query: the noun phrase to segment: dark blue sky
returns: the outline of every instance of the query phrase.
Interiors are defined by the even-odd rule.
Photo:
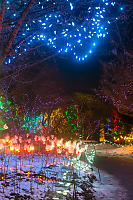
[[[46,99],[50,96],[63,96],[73,97],[71,96],[76,92],[90,93],[94,89],[98,87],[99,79],[100,81],[101,70],[101,66],[98,62],[98,59],[97,59],[93,57],[89,59],[86,62],[82,63],[75,63],[72,59],[70,60],[64,58],[62,59],[59,57],[55,57],[55,59],[52,59],[47,62],[42,63],[39,65],[37,65],[28,69],[16,79],[18,81],[14,81],[12,87],[12,92],[15,93],[18,98],[22,97],[24,93],[31,94],[31,96],[39,95]]]
[[[99,63],[97,58],[93,57],[90,59],[89,59],[85,62],[81,63],[77,63],[71,60],[62,59],[62,60],[57,61],[57,65],[61,76],[66,87],[67,87],[68,91],[72,91],[72,92],[76,91],[81,92],[88,92],[93,89],[97,87],[98,87],[98,85],[101,73],[101,66]]]

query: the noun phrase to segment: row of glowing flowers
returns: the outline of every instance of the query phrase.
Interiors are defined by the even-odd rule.
[[[7,135],[4,139],[0,139],[0,150],[7,150],[7,152],[21,153],[26,152],[30,153],[31,152],[40,152],[40,153],[56,151],[58,155],[59,154],[65,153],[74,155],[72,154],[78,155],[84,151],[84,148],[81,141],[80,142],[74,141],[65,141],[62,139],[58,139],[53,135],[45,137],[46,136],[39,136],[35,135],[33,138],[29,138],[29,136],[28,134],[26,138],[24,138],[21,136],[16,136],[15,134],[15,136],[11,138],[8,136]]]

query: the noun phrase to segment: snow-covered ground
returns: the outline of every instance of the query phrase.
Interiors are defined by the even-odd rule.
[[[88,176],[95,175],[97,180],[92,183],[93,187],[89,190],[92,191],[96,199],[97,200],[127,200],[125,189],[120,186],[118,181],[114,179],[114,177],[100,170],[100,178],[98,170],[91,165],[79,160],[72,157],[68,159],[66,156],[38,155],[22,155],[24,156],[16,155],[1,155],[0,170],[0,200],[21,200],[40,200],[42,199],[64,200],[68,197],[73,195],[74,187],[75,183],[77,192],[82,193],[81,185],[84,181],[86,185],[89,181]],[[79,200],[83,200],[84,198],[82,195],[78,197]],[[115,198],[117,193],[117,199]]]
[[[63,140],[58,141],[54,137],[55,141],[53,144],[53,139],[46,140],[46,138],[38,139],[34,138],[34,142],[32,145],[31,140],[27,139],[28,144],[27,149],[24,142],[20,144],[17,143],[16,139],[11,139],[7,138],[1,141],[0,152],[0,200],[61,200],[70,200],[72,196],[76,194],[79,200],[83,200],[85,195],[87,195],[86,199],[93,199],[93,195],[97,200],[127,200],[126,192],[125,190],[114,177],[101,170],[100,169],[100,173],[93,165],[95,155],[107,155],[105,156],[125,155],[132,156],[133,147],[127,147],[119,148],[116,146],[109,144],[105,144],[87,145],[79,143],[73,142],[74,143],[69,142],[63,143]],[[35,142],[40,141],[42,145],[36,146]],[[57,151],[51,151],[54,147]],[[45,145],[46,149],[40,148]],[[94,180],[94,176],[96,176],[96,180]],[[64,143],[64,149],[62,146]],[[82,152],[86,152],[83,155]],[[37,150],[39,146],[39,150]]]
[[[132,199],[132,190],[130,186],[130,179],[132,179],[132,167],[131,167],[133,159],[133,145],[129,146],[118,147],[117,145],[113,145],[107,143],[103,144],[91,145],[88,147],[91,149],[95,149],[96,156],[98,156],[98,160],[96,166],[98,166],[105,170],[106,171],[100,170],[101,178],[101,186],[98,182],[97,191],[96,189],[97,199],[100,200],[125,200]],[[122,167],[122,169],[117,171],[117,167]],[[106,162],[106,158],[107,160],[109,162]],[[112,174],[110,174],[106,173],[108,172]]]
[[[94,187],[95,192],[94,193],[96,200],[128,200],[127,193],[126,189],[122,186],[120,184],[118,180],[113,176],[109,174],[102,170],[99,170],[99,174],[97,168],[94,168],[94,174],[95,174],[97,178],[97,182],[96,180],[93,185]],[[99,176],[100,173],[100,178]]]
[[[122,147],[118,148],[113,150],[112,152],[119,155],[123,155],[127,156],[125,155],[132,157],[133,157],[133,144],[132,146]]]
[[[105,156],[121,156],[133,158],[133,145],[130,146],[118,147],[117,146],[106,143],[105,144],[101,144],[94,146],[96,147],[92,146],[91,147],[92,149],[95,148],[96,155]]]
[[[79,193],[81,190],[80,185],[85,180],[87,184],[88,175],[92,174],[90,165],[73,157],[69,158],[65,156],[45,155],[22,155],[24,156],[16,155],[6,154],[1,154],[0,171],[0,200],[14,200],[18,199],[25,200],[25,199],[38,200],[44,199],[62,200],[66,199],[66,196],[73,195],[74,188],[74,184],[76,185],[76,189]],[[82,196],[79,198],[82,200]]]
[[[109,170],[112,173],[110,174],[107,173],[108,170],[106,171],[100,170],[101,183],[100,185],[99,175],[97,171],[99,169],[95,168],[95,170],[94,175],[95,173],[98,178],[97,179],[98,181],[94,183],[94,186],[96,186],[96,199],[99,200],[125,200],[130,199],[129,196],[129,192],[132,197],[130,187],[127,186],[128,190],[127,192],[123,183],[122,185],[122,180],[125,180],[127,181],[126,178],[124,179],[124,173],[122,179],[119,179],[113,171]],[[118,147],[117,145],[113,145],[108,143],[103,143],[105,144],[94,144],[88,145],[88,148],[91,149],[95,149],[96,156],[97,156],[100,158],[102,155],[105,161],[106,157],[112,159],[115,158],[118,162],[121,161],[124,165],[124,160],[122,159],[125,159],[125,169],[128,164],[128,160],[129,161],[131,162],[133,159],[133,145],[129,146]],[[103,170],[104,168],[103,166],[101,162],[102,168]],[[115,168],[113,165],[114,169],[118,166],[115,166]],[[105,165],[105,170],[106,170],[106,166]],[[101,159],[102,160],[101,158],[99,161],[99,163]],[[130,172],[128,173],[131,173],[131,169]]]

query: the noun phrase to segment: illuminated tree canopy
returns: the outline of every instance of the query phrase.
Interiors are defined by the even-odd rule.
[[[66,118],[66,124],[68,127],[68,132],[72,132],[70,133],[77,135],[75,136],[80,136],[81,131],[80,122],[78,105],[69,105],[71,106],[67,106],[65,114]]]
[[[35,117],[28,115],[29,116],[24,116],[24,120],[23,124],[25,121],[25,124],[21,126],[26,130],[26,131],[34,133],[38,130],[42,128],[40,128],[40,124],[42,121],[43,117],[42,113],[40,116],[33,116]]]
[[[53,129],[59,136],[69,138],[70,140],[71,136],[73,138],[78,138],[80,135],[81,130],[80,124],[80,120],[78,110],[78,106],[73,104],[72,104],[70,105],[69,105],[64,108],[58,108],[54,110],[53,111],[50,118],[51,124],[51,126]]]
[[[65,121],[65,117],[62,109],[60,108],[58,108],[54,110],[53,111],[51,114],[50,119],[51,125],[55,132],[63,134],[66,130]]]
[[[25,115],[22,122],[22,128],[28,132],[31,133],[37,133],[42,134],[46,133],[46,131],[48,127],[48,117],[47,113],[43,114],[42,112],[40,115],[30,116],[32,115],[27,115],[27,116]]]
[[[2,45],[3,52],[2,50],[1,63],[3,60],[5,64],[10,64],[14,60],[13,64],[17,58],[21,58],[20,59],[28,53],[30,57],[36,53],[39,48],[43,53],[42,58],[49,56],[48,51],[53,48],[54,54],[66,54],[70,55],[78,61],[83,61],[88,58],[90,54],[95,53],[96,49],[99,44],[101,39],[107,37],[109,30],[109,26],[113,23],[117,21],[126,8],[122,2],[117,2],[110,0],[93,0],[89,1],[85,0],[84,1],[66,0],[55,0],[57,1],[49,0],[46,1],[42,0],[25,0],[21,1],[11,0],[7,0],[1,2],[1,14],[0,12],[1,20],[1,32],[0,37],[3,42]],[[47,50],[47,55],[42,46],[48,46]],[[41,56],[39,51],[37,55]],[[23,59],[20,61],[24,61]]]
[[[103,74],[100,83],[100,87],[98,92],[101,97],[106,101],[111,101],[118,111],[120,113],[127,116],[133,117],[133,59],[125,55],[123,55],[123,60],[121,57],[117,62],[113,62],[106,64],[104,62]]]
[[[8,113],[11,107],[11,103],[8,99],[7,102],[3,96],[0,96],[0,130],[4,130],[8,129],[8,127],[7,123],[9,122],[9,118],[10,118],[8,114],[10,113]]]
[[[110,119],[107,119],[107,124],[105,126],[107,130],[107,134],[114,135],[119,135],[124,125],[121,118],[120,117],[118,112],[117,111],[113,111],[112,115]]]

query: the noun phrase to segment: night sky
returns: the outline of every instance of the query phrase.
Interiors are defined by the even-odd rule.
[[[58,62],[58,67],[61,75],[64,81],[65,85],[68,88],[69,92],[88,92],[97,87],[101,72],[101,66],[98,61],[97,59],[92,58],[87,61],[88,62],[78,64],[69,60],[63,60],[63,59]]]
[[[57,56],[53,59],[51,59],[48,61],[27,69],[27,70],[20,74],[18,78],[13,79],[11,93],[15,95],[18,100],[18,98],[22,98],[23,94],[27,94],[27,93],[34,97],[34,96],[39,95],[45,100],[47,101],[49,97],[53,99],[59,96],[65,97],[68,96],[71,98],[74,93],[77,92],[88,93],[92,93],[94,89],[98,87],[99,79],[100,81],[101,70],[102,68],[98,61],[98,58],[94,59],[93,56],[86,62],[82,63],[76,63],[73,61],[69,59],[69,60],[65,58],[61,58]]]

